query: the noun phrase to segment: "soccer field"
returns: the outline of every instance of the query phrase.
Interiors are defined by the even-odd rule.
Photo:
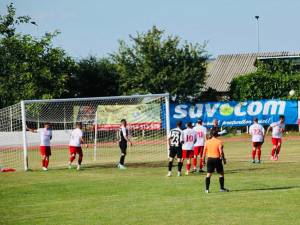
[[[166,177],[167,171],[166,165],[153,167],[131,166],[126,170],[122,171],[116,168],[100,167],[85,168],[81,171],[62,169],[53,169],[46,172],[42,171],[6,173],[0,174],[0,224],[8,225],[13,224],[65,224],[184,224],[252,224],[268,224],[273,225],[300,224],[300,158],[299,147],[300,141],[290,140],[284,142],[279,161],[273,162],[269,161],[270,141],[263,146],[262,164],[250,164],[250,143],[245,140],[237,142],[227,139],[225,143],[225,152],[229,163],[225,167],[225,186],[230,189],[229,193],[219,193],[218,175],[214,175],[211,182],[211,193],[204,194],[204,182],[205,174],[195,174],[179,177]]]

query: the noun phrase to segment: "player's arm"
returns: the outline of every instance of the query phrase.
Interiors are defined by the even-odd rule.
[[[37,129],[33,129],[28,127],[26,127],[26,131],[29,131],[33,133],[37,133]],[[52,138],[52,137],[51,136],[51,138]]]
[[[267,129],[266,134],[265,132],[264,137],[268,134],[269,130],[273,128],[272,127],[271,124]]]
[[[207,152],[207,146],[205,143],[203,154],[201,159],[203,163],[204,165],[205,163],[205,159]]]
[[[128,135],[127,134],[126,130],[123,126],[122,128],[122,131],[124,139],[128,142],[129,142],[132,147],[132,143]]]
[[[223,150],[223,146],[221,143],[219,146],[219,150],[221,157],[222,161],[223,159],[224,164],[226,164],[226,160],[224,151]]]

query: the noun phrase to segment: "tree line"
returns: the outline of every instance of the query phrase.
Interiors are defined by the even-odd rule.
[[[154,26],[145,33],[140,33],[130,36],[128,43],[121,40],[117,51],[106,57],[99,58],[91,56],[77,60],[67,54],[64,49],[52,46],[53,39],[60,33],[56,31],[44,34],[40,39],[28,34],[22,34],[17,31],[18,25],[23,24],[30,26],[35,25],[30,16],[17,16],[14,4],[9,4],[5,15],[0,15],[0,108],[14,104],[23,99],[70,98],[77,97],[112,96],[121,95],[159,93],[170,93],[173,101],[216,100],[217,93],[213,90],[205,90],[207,60],[210,59],[205,44],[193,44],[186,41],[184,42],[177,36],[168,35],[162,30]],[[237,100],[251,98],[281,97],[286,96],[286,90],[297,84],[295,97],[299,91],[300,77],[297,72],[289,73],[285,65],[275,65],[280,69],[274,70],[274,65],[262,66],[255,73],[240,77],[233,80],[229,94],[231,98]],[[280,78],[280,84],[285,83],[278,92],[276,84]],[[284,76],[280,75],[284,72]],[[260,85],[256,85],[258,81]]]

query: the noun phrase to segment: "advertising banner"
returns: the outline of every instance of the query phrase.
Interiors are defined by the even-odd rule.
[[[247,101],[239,102],[235,101],[223,102],[210,102],[194,104],[170,104],[170,123],[172,128],[176,127],[176,121],[181,120],[183,123],[190,122],[196,123],[198,119],[202,119],[207,127],[212,126],[212,122],[215,118],[219,121],[219,125],[224,126],[230,126],[234,127],[241,126],[250,126],[253,122],[253,118],[256,117],[262,125],[268,125],[275,121],[279,120],[279,115],[285,115],[285,120],[286,124],[298,124],[298,101],[272,100]]]

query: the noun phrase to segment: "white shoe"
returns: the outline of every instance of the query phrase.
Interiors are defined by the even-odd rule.
[[[128,169],[124,166],[125,165],[120,164],[119,164],[118,168],[122,170]]]
[[[205,190],[205,193],[209,193],[209,190]]]
[[[171,171],[169,171],[167,175],[167,177],[171,177],[172,175]]]
[[[68,168],[68,169],[72,169],[72,166],[70,162],[69,161]]]
[[[186,171],[185,174],[187,177],[189,175],[189,171]]]
[[[42,167],[42,170],[47,171],[48,171],[48,168],[44,167]]]
[[[181,172],[178,171],[177,175],[178,177],[181,176]]]
[[[79,165],[77,165],[77,170],[80,170],[81,166]]]

